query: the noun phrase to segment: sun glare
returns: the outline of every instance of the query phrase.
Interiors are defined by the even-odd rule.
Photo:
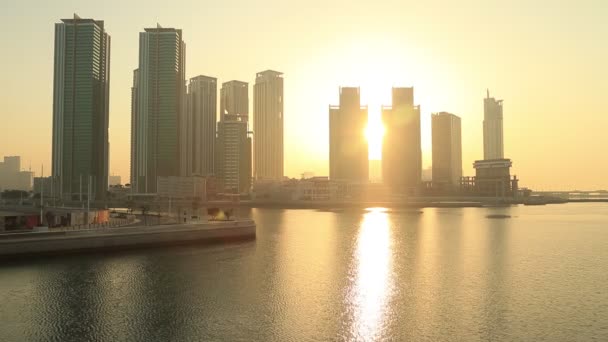
[[[356,263],[353,288],[348,298],[353,309],[354,319],[351,335],[356,336],[358,340],[372,341],[381,339],[383,331],[386,327],[386,317],[391,313],[386,307],[392,295],[393,289],[393,281],[391,273],[391,233],[388,215],[383,208],[371,208],[364,216],[358,235],[355,257]]]
[[[369,160],[380,160],[382,155],[382,142],[384,134],[384,128],[380,117],[370,115],[368,123],[365,134],[369,145]]]

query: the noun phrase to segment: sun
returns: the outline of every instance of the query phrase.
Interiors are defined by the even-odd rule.
[[[369,115],[367,127],[365,133],[368,142],[369,156],[369,160],[381,160],[382,154],[382,143],[385,129],[384,128],[381,119],[378,115]]]

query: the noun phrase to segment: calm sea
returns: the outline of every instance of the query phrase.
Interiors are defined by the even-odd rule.
[[[253,209],[240,214],[253,217],[258,225],[257,241],[227,245],[180,247],[36,259],[0,264],[0,341],[595,341],[608,341],[608,204],[568,204],[563,205],[499,208],[428,209],[399,211],[378,209],[334,211]],[[488,218],[492,215],[510,215],[510,218]]]

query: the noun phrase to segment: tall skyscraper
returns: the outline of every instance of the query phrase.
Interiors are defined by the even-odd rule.
[[[135,155],[133,170],[132,188],[139,193],[156,193],[157,177],[178,176],[188,174],[185,169],[187,133],[183,130],[187,124],[185,116],[185,44],[182,39],[182,31],[174,28],[158,28],[148,28],[139,34],[139,66],[137,74],[136,96],[137,100],[135,118],[131,120],[137,124],[133,130],[135,146],[133,150]]]
[[[190,79],[188,94],[188,111],[192,121],[192,173],[194,174],[206,176],[214,173],[214,156],[217,116],[217,79],[215,78],[201,75]]]
[[[330,159],[330,178],[333,180],[344,180],[354,182],[367,182],[369,178],[368,144],[365,135],[368,119],[368,107],[360,105],[360,92],[359,88],[349,87],[340,88],[340,106],[329,106],[330,151],[329,155]]]
[[[484,159],[489,160],[504,159],[503,130],[503,100],[497,100],[489,95],[489,89],[487,92],[487,96],[484,100],[484,119],[483,123],[484,141]]]
[[[459,185],[462,174],[462,159],[461,136],[461,119],[456,115],[444,112],[432,114],[432,173],[433,185],[439,187],[452,188]]]
[[[251,139],[248,133],[248,83],[237,81],[231,81],[222,84],[220,92],[221,106],[220,122],[218,124],[217,146],[216,147],[217,174],[223,185],[225,192],[234,193],[245,193],[249,192],[251,185],[252,166],[251,145]]]
[[[68,200],[75,199],[83,188],[86,194],[91,179],[91,199],[104,199],[108,186],[108,167],[109,147],[108,134],[109,112],[109,96],[110,38],[104,28],[104,22],[92,19],[82,19],[75,15],[72,19],[64,19],[55,25],[54,81],[53,104],[52,176],[60,197]]]
[[[283,97],[283,74],[272,70],[268,70],[256,74],[256,82],[254,86],[254,156],[255,160],[254,167],[254,179],[266,179],[279,180],[283,178],[284,172],[284,121],[283,116],[284,112]]]
[[[382,107],[382,119],[385,130],[382,155],[382,169],[383,181],[392,191],[400,193],[409,192],[415,192],[421,181],[421,175],[422,169],[420,107],[414,105],[414,88],[392,88],[392,107]]]

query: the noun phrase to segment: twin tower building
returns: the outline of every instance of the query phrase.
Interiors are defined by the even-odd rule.
[[[217,176],[226,192],[247,192],[251,185],[252,176],[258,179],[282,179],[283,173],[283,79],[281,72],[269,71],[257,73],[254,88],[253,133],[250,129],[248,84],[240,81],[225,82],[220,89],[219,123],[217,119],[217,78],[198,76],[185,81],[186,49],[181,30],[159,27],[146,29],[139,34],[139,67],[134,71],[131,95],[131,188],[134,193],[156,193],[158,177]],[[54,76],[52,182],[61,199],[72,199],[90,187],[92,197],[102,200],[107,190],[110,145],[108,137],[109,79],[110,38],[104,28],[104,22],[91,19],[82,19],[75,15],[73,19],[65,19],[55,25],[55,65]]]
[[[414,104],[414,88],[392,88],[392,106],[386,106],[382,108],[382,120],[385,131],[382,146],[382,182],[395,192],[405,193],[420,186],[422,167],[420,117],[420,107]],[[329,110],[330,142],[330,179],[358,183],[368,182],[369,176],[368,144],[363,135],[368,123],[368,107],[360,105],[360,88],[344,87],[340,89],[339,106],[330,106]]]

